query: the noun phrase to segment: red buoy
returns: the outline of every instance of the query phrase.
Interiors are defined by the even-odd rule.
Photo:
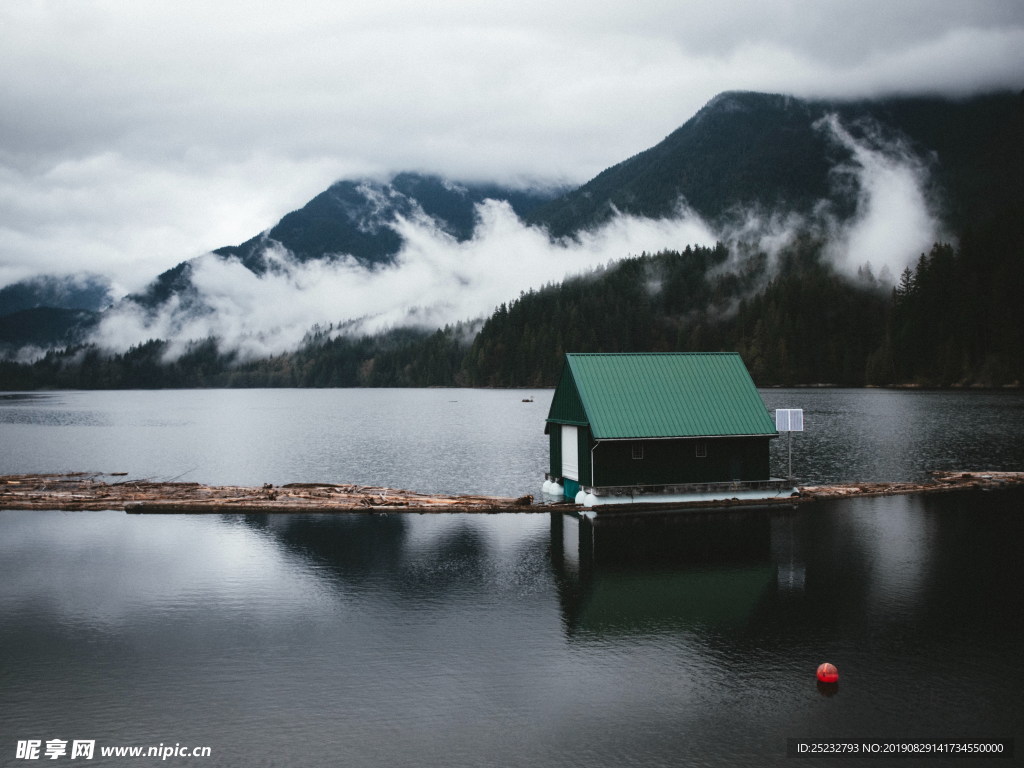
[[[824,683],[838,683],[838,670],[833,664],[825,662],[819,665],[817,669],[817,679]]]

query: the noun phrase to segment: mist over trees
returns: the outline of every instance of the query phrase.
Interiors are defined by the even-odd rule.
[[[874,275],[868,265],[850,278],[833,269],[822,256],[823,244],[806,237],[773,259],[762,253],[739,255],[723,244],[636,256],[520,296],[499,306],[484,322],[451,325],[435,330],[400,328],[374,335],[349,335],[334,328],[314,328],[297,351],[246,362],[211,338],[193,343],[177,359],[168,359],[170,343],[156,339],[113,355],[87,345],[51,353],[34,364],[0,363],[0,386],[6,389],[65,388],[451,386],[514,387],[554,386],[565,352],[672,351],[739,351],[758,385],[996,386],[1018,385],[1024,375],[1024,277],[1004,259],[992,258],[979,239],[957,247],[939,243],[893,280]]]
[[[959,100],[913,97],[861,102],[806,101],[779,95],[731,92],[720,95],[661,143],[611,167],[577,189],[558,194],[450,184],[438,177],[402,173],[385,184],[340,182],[284,218],[269,234],[289,258],[272,263],[264,235],[168,270],[118,308],[99,311],[66,285],[28,281],[2,291],[8,313],[0,319],[0,389],[70,388],[348,386],[553,386],[566,351],[738,351],[761,386],[828,384],[846,386],[1020,386],[1024,370],[1024,93],[987,94]],[[363,329],[416,320],[431,327],[401,326],[377,334],[357,333],[360,318],[386,318]],[[520,286],[589,267],[589,272],[514,295]],[[99,333],[112,313],[123,331],[114,339]],[[395,236],[404,233],[417,247],[399,259]],[[624,220],[653,239],[620,236]],[[423,211],[426,228],[409,225],[412,211]],[[315,326],[296,344],[310,324],[334,317],[343,324]],[[682,247],[621,258],[666,243]],[[286,327],[288,344],[264,343]],[[511,207],[480,203],[496,195]],[[16,362],[51,349],[35,363]],[[472,319],[503,299],[489,316]],[[213,285],[214,302],[200,289]],[[449,309],[432,313],[430,301]]]

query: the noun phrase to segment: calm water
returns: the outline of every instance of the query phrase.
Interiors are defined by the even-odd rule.
[[[71,471],[126,472],[133,477],[225,484],[308,482],[352,482],[433,492],[488,493],[514,496],[538,492],[547,466],[547,437],[542,433],[552,391],[430,389],[424,390],[346,389],[288,390],[191,390],[75,392],[0,395],[0,473]],[[961,469],[1016,470],[1024,467],[1024,394],[1017,392],[938,392],[867,390],[770,389],[761,391],[768,408],[804,408],[805,431],[792,436],[793,473],[805,485],[818,482],[923,479],[928,470]],[[787,476],[790,446],[785,436],[773,441],[772,473]]]
[[[55,764],[161,764],[159,758],[103,758],[101,746],[209,746],[211,758],[169,757],[163,764],[219,766],[787,766],[786,738],[923,739],[1024,738],[1024,558],[1024,493],[1005,491],[815,503],[798,509],[589,523],[542,513],[529,515],[201,516],[140,517],[113,512],[0,512],[0,765],[39,764],[16,758],[19,740],[94,740],[92,762],[61,757]],[[294,391],[66,393],[0,400],[0,473],[88,469],[211,482],[354,481],[442,491],[535,493],[545,464],[542,423],[551,393],[465,390],[387,391]],[[1024,397],[1018,394],[773,390],[762,393],[770,407],[805,407],[807,431],[793,439],[794,472],[804,479],[906,479],[937,468],[1024,469]],[[841,669],[838,690],[818,690],[813,669],[827,659]],[[919,764],[971,765],[971,761],[930,759]],[[826,760],[796,760],[796,765],[833,765]]]

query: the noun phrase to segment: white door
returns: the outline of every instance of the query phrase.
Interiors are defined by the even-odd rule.
[[[563,477],[574,480],[579,480],[578,439],[578,431],[576,426],[561,425],[561,438],[562,474]]]

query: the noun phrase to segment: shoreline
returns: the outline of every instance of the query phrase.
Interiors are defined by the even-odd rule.
[[[532,494],[515,498],[498,496],[429,494],[383,487],[325,483],[295,483],[278,486],[213,486],[192,482],[164,482],[145,480],[120,480],[109,482],[101,478],[119,478],[120,473],[84,473],[0,475],[0,510],[54,510],[75,511],[118,510],[133,514],[285,514],[308,513],[540,513],[560,510],[575,511],[589,509],[569,502],[535,503]],[[986,471],[934,471],[930,481],[845,483],[797,487],[799,495],[761,501],[755,506],[788,506],[823,499],[943,492],[972,489],[991,490],[1024,484],[1024,472]],[[737,499],[712,502],[652,503],[600,506],[600,512],[713,508],[751,506],[751,502]]]

